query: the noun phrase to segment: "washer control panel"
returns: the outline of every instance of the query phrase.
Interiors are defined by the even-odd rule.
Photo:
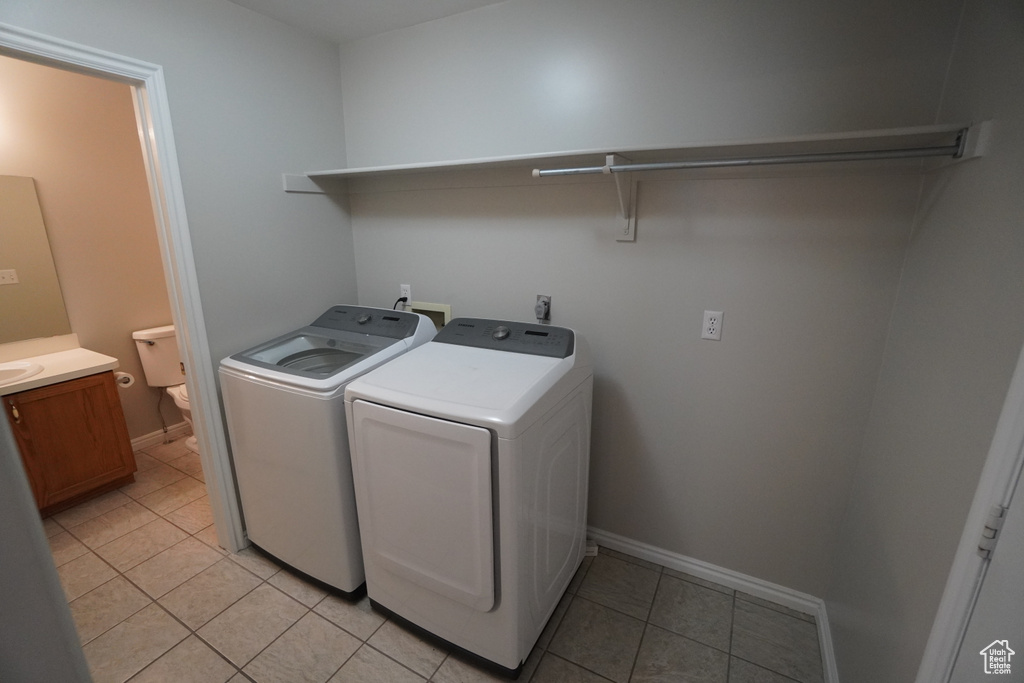
[[[397,339],[402,339],[412,336],[415,332],[420,319],[416,314],[406,312],[356,306],[339,305],[331,308],[314,321],[311,326],[359,333]]]
[[[471,318],[456,318],[447,323],[433,340],[435,342],[543,356],[562,358],[572,355],[574,348],[574,331],[565,328],[521,322]]]

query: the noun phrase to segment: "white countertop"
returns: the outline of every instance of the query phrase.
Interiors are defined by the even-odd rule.
[[[37,363],[43,366],[42,371],[23,380],[9,384],[0,386],[0,396],[11,394],[115,369],[119,366],[119,361],[115,358],[82,348],[75,348],[57,352],[19,359]]]

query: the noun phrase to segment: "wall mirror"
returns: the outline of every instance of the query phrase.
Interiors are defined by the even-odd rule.
[[[71,334],[71,329],[45,228],[33,178],[16,176],[0,176],[0,344],[37,338]]]

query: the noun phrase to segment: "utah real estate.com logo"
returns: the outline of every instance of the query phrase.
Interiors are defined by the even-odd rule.
[[[995,640],[980,652],[984,660],[984,674],[1011,674],[1011,657],[1016,653],[1009,647],[1008,640]]]

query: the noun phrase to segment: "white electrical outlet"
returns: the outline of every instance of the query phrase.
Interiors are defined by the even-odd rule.
[[[406,298],[406,302],[403,305],[403,310],[412,299],[411,292],[411,285],[407,284],[400,284],[400,298],[402,297]]]
[[[704,311],[701,339],[716,340],[721,340],[723,313],[722,311],[709,311]]]
[[[19,283],[16,270],[12,269],[7,269],[3,270],[0,270],[0,285],[10,285]]]

